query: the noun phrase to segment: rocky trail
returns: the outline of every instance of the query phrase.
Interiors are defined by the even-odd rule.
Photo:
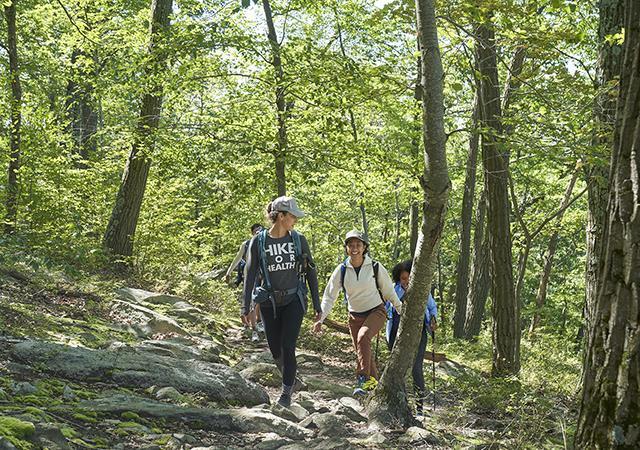
[[[298,353],[299,374],[305,384],[288,410],[276,404],[281,378],[264,342],[253,343],[243,336],[238,321],[224,319],[178,297],[128,288],[118,289],[111,301],[79,292],[38,290],[19,275],[4,273],[1,278],[0,301],[1,328],[0,337],[0,449],[65,449],[88,448],[130,449],[225,449],[238,448],[279,449],[422,448],[500,448],[495,439],[503,425],[482,417],[466,417],[462,423],[452,419],[454,399],[441,392],[436,412],[428,411],[419,426],[408,429],[370,429],[361,401],[351,397],[353,372],[349,347],[320,355],[303,347]],[[438,377],[453,376],[464,368],[451,362],[438,363]]]

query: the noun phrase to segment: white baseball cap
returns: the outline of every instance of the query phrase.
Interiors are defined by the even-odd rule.
[[[299,208],[295,199],[296,198],[285,196],[281,196],[272,201],[271,206],[272,211],[286,212],[290,213],[296,217],[300,218],[304,217],[305,213],[301,210]]]

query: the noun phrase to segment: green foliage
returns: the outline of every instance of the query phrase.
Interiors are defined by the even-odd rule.
[[[454,361],[463,361],[472,368],[453,376],[438,377],[437,390],[443,398],[454,398],[459,404],[457,414],[477,416],[498,427],[500,438],[506,440],[513,446],[529,448],[536,445],[544,448],[563,445],[563,440],[571,433],[567,424],[573,423],[576,412],[574,405],[582,356],[575,350],[573,343],[549,335],[536,335],[536,340],[522,339],[522,369],[518,377],[502,378],[489,378],[491,367],[491,339],[488,333],[483,333],[475,343],[455,341],[446,342],[437,350],[445,352],[448,358]]]
[[[276,82],[261,3],[247,1],[187,0],[174,9],[170,30],[157,45],[171,56],[165,71],[146,75],[149,1],[81,1],[65,4],[67,13],[55,2],[29,0],[17,5],[23,117],[18,222],[15,234],[0,237],[0,268],[24,273],[35,288],[24,299],[40,289],[67,287],[69,277],[85,281],[82,288],[108,300],[114,281],[182,295],[206,311],[223,314],[197,328],[220,339],[226,326],[238,323],[238,293],[200,275],[226,269],[253,222],[264,222],[264,207],[275,195],[274,154],[277,147]],[[419,180],[423,173],[421,109],[414,96],[417,73],[413,2],[342,1],[272,2],[275,25],[279,33],[287,109],[286,171],[289,194],[296,196],[307,215],[297,226],[309,239],[322,287],[334,267],[345,257],[341,239],[350,228],[362,228],[361,205],[366,210],[373,255],[388,268],[409,256],[409,207],[423,198]],[[440,42],[445,72],[445,97],[448,165],[453,186],[436,270],[444,329],[450,325],[459,246],[460,219],[475,86],[473,63],[475,23],[488,7],[494,9],[501,86],[508,79],[510,60],[518,47],[527,48],[520,84],[505,115],[503,124],[512,131],[505,136],[518,214],[531,232],[556,212],[576,162],[606,167],[606,151],[593,140],[609,133],[592,122],[598,15],[594,2],[550,1],[542,11],[538,2],[472,2],[459,0],[438,4]],[[554,392],[568,395],[579,368],[572,343],[583,321],[586,199],[584,195],[569,208],[559,229],[559,242],[539,333],[523,340],[523,372],[519,381],[528,387],[543,385],[538,373],[549,374],[555,363],[563,375],[551,380]],[[147,155],[152,163],[135,235],[132,270],[123,278],[113,273],[101,245],[136,128],[141,98],[157,82],[164,88],[161,122]],[[73,334],[78,344],[101,348],[113,337],[128,343],[133,337],[110,329],[105,305],[91,299],[84,306],[70,305],[61,318],[47,314],[44,301],[8,303],[0,296],[0,328],[13,335],[58,339],[63,331]],[[523,324],[532,318],[545,248],[555,227],[552,221],[532,240],[521,300]],[[98,125],[87,160],[83,159],[71,126],[73,106],[82,103],[96,113]],[[496,384],[476,393],[479,402],[507,413],[512,393],[522,399],[524,389],[515,383]],[[477,370],[489,371],[491,350],[484,334],[478,345],[446,345]],[[301,336],[307,346],[323,353],[350,346],[349,338],[330,334],[320,338],[310,334],[306,321]],[[512,219],[514,265],[527,244],[525,232],[514,212]],[[9,114],[7,57],[0,60],[5,95],[0,96],[0,113]],[[9,164],[8,128],[0,125],[0,166]],[[39,405],[50,400],[31,395],[23,400]],[[476,200],[485,180],[479,169],[476,185]],[[0,186],[0,214],[4,215],[5,185]],[[624,37],[619,32],[605,39],[612,46]],[[337,303],[333,317],[344,317],[344,307]],[[515,402],[527,412],[530,405],[521,399]],[[573,194],[585,189],[580,179]],[[554,351],[542,359],[544,346]]]

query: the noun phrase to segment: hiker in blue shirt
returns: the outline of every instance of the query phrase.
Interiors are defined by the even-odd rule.
[[[437,306],[430,292],[426,302],[425,313],[419,346],[412,370],[412,375],[414,386],[414,390],[416,397],[416,411],[418,415],[422,415],[423,411],[423,401],[425,397],[425,385],[423,369],[423,363],[427,343],[428,335],[437,328]],[[412,266],[412,260],[406,260],[396,265],[392,270],[392,279],[394,283],[395,292],[400,300],[402,302],[409,283],[410,274]],[[386,305],[388,317],[386,333],[388,345],[390,352],[393,347],[397,334],[400,320],[400,316],[388,301]]]

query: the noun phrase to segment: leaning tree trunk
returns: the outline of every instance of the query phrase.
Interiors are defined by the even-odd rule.
[[[478,28],[478,65],[481,78],[482,120],[484,131],[482,137],[482,149],[485,181],[488,203],[488,231],[491,251],[492,277],[491,293],[493,301],[493,350],[492,375],[497,376],[516,374],[520,369],[520,314],[518,301],[515,295],[513,280],[512,265],[510,218],[510,205],[508,193],[508,154],[504,149],[502,138],[501,108],[498,87],[497,59],[493,26],[489,14]]]
[[[585,279],[586,285],[586,292],[584,313],[586,330],[585,336],[589,336],[598,288],[599,257],[601,253],[602,239],[607,206],[608,162],[612,140],[612,132],[615,120],[618,82],[623,55],[621,45],[606,38],[620,33],[624,25],[624,0],[600,0],[599,5],[599,14],[600,18],[598,31],[599,49],[597,69],[597,84],[598,94],[594,103],[594,114],[596,121],[596,130],[592,142],[597,153],[588,158],[589,163],[585,165],[585,179],[588,190],[588,208],[586,232],[586,242],[587,246]]]
[[[413,195],[415,192],[416,197],[419,198],[419,190],[412,188],[410,207],[409,225],[410,231],[410,243],[409,253],[411,258],[415,257],[419,232],[419,200],[414,199]],[[413,137],[412,141],[413,161],[420,161],[420,158],[421,151],[418,137]],[[414,95],[417,100],[419,106],[422,95],[421,86],[417,83]],[[416,127],[421,132],[422,125],[418,126],[420,115],[415,113],[412,124],[416,123]],[[418,72],[420,72],[420,65],[418,65]],[[421,79],[419,75],[418,79]]]
[[[443,80],[444,75],[439,50],[436,24],[434,0],[416,0],[417,27],[422,57],[421,72],[423,99],[423,132],[425,168],[422,180],[425,201],[421,240],[419,241],[402,315],[397,339],[386,368],[368,406],[369,420],[388,426],[397,423],[408,426],[413,420],[407,400],[405,382],[405,375],[414,361],[421,332],[424,313],[424,303],[430,289],[434,273],[434,265],[444,225],[446,208],[451,183],[449,178],[445,151],[446,139],[444,127]]]
[[[469,263],[471,250],[470,246],[471,240],[472,216],[475,190],[477,159],[479,144],[478,119],[479,101],[479,93],[476,93],[472,118],[472,130],[469,143],[469,152],[467,160],[461,219],[461,232],[459,254],[456,271],[455,307],[453,333],[454,338],[464,338],[464,332],[469,284]]]
[[[489,255],[490,251],[488,237],[486,231],[486,200],[485,191],[483,190],[479,199],[476,214],[476,230],[474,236],[474,241],[473,262],[471,268],[471,282],[467,300],[466,316],[464,327],[464,338],[470,340],[478,336],[480,331],[490,286],[489,271],[490,260]]]
[[[21,113],[21,101],[22,93],[19,75],[17,44],[16,7],[16,0],[5,3],[4,10],[7,27],[7,50],[9,58],[9,73],[11,89],[10,106],[10,151],[8,169],[7,196],[5,204],[6,210],[4,233],[9,234],[14,233],[17,220],[18,202],[18,172],[20,167]]]
[[[612,151],[607,218],[604,229],[600,261],[599,284],[594,310],[593,323],[584,363],[582,398],[575,440],[575,448],[640,448],[640,442],[640,304],[640,151],[640,48],[640,1],[628,0],[625,4],[625,28],[624,59],[621,68],[620,85]]]
[[[418,201],[412,199],[410,206],[409,229],[410,227],[410,257],[413,258],[415,254],[416,249],[418,240],[419,228],[419,210]]]
[[[569,203],[573,189],[577,180],[582,163],[579,161],[570,181],[565,190],[564,196],[560,206],[560,212],[556,218],[556,224],[550,237],[547,249],[544,256],[544,263],[542,272],[536,297],[536,309],[530,325],[529,332],[534,332],[540,322],[541,312],[546,300],[548,286],[550,278],[553,261],[558,242],[559,230],[561,226],[564,213]]]
[[[285,169],[288,146],[287,127],[287,116],[288,114],[285,94],[286,92],[284,84],[284,73],[282,64],[280,44],[278,40],[274,24],[272,11],[269,0],[262,0],[268,32],[268,38],[272,53],[272,62],[275,72],[275,78],[276,86],[275,95],[277,115],[278,134],[277,135],[277,148],[275,152],[275,170],[277,186],[277,191],[279,196],[286,195],[286,176]]]
[[[151,163],[150,153],[155,141],[155,132],[158,127],[162,103],[162,83],[154,80],[149,92],[143,96],[141,111],[134,140],[125,168],[121,184],[116,199],[105,235],[104,246],[113,257],[127,257],[132,255],[134,237],[146,185],[148,173]],[[167,51],[158,45],[170,23],[169,17],[172,10],[172,0],[151,0],[151,21],[149,30],[150,38],[148,49],[150,61],[145,70],[148,79],[155,80],[166,68]]]

